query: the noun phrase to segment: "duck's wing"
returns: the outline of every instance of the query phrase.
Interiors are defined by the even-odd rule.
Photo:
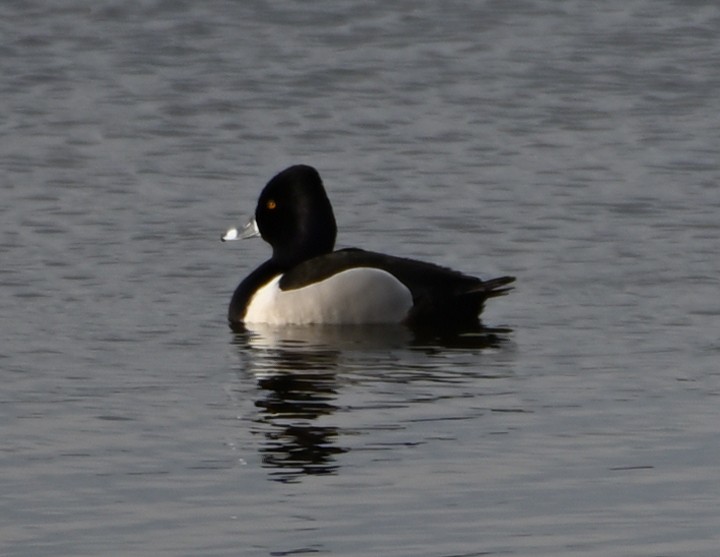
[[[298,265],[284,274],[280,282],[280,288],[284,290],[296,289],[324,279],[346,270],[361,267],[369,267],[383,270],[393,275],[409,289],[415,305],[407,321],[414,323],[449,321],[460,323],[472,321],[476,322],[486,299],[503,295],[513,289],[507,285],[515,281],[515,277],[505,276],[484,281],[480,279],[436,264],[352,248],[337,251],[310,259]]]
[[[457,296],[465,294],[482,293],[495,296],[507,293],[512,288],[502,288],[515,281],[515,277],[505,276],[484,281],[480,279],[440,265],[412,259],[399,257],[353,248],[347,248],[313,258],[298,265],[285,273],[279,285],[284,290],[297,289],[325,279],[345,270],[361,267],[378,268],[390,273],[407,286],[415,297],[429,291],[440,291]]]

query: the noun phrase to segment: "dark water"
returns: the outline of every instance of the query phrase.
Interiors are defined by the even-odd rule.
[[[31,1],[0,3],[1,346],[0,351],[0,553],[5,556],[94,555],[603,556],[715,556],[720,542],[720,419],[719,258],[720,5],[715,2],[293,2]],[[250,214],[260,188],[273,173],[296,161],[314,164],[325,178],[340,226],[339,242],[430,260],[473,273],[518,275],[518,290],[488,306],[486,323],[513,328],[513,334],[449,344],[411,338],[404,330],[265,330],[234,337],[225,324],[226,305],[237,282],[269,254],[262,242],[222,245],[218,234]]]

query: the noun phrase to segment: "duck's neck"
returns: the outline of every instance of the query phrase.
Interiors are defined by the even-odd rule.
[[[335,234],[329,235],[328,234],[315,236],[304,236],[304,240],[292,242],[281,247],[273,246],[273,255],[271,261],[282,273],[303,262],[318,256],[327,254],[333,251],[335,242]]]
[[[228,311],[228,319],[231,325],[241,324],[243,322],[246,310],[249,302],[258,289],[267,283],[276,276],[285,271],[275,262],[273,258],[265,262],[249,275],[239,284],[234,293],[231,300]]]

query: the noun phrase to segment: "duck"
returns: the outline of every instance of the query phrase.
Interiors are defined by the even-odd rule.
[[[261,191],[253,217],[242,229],[230,228],[221,238],[224,242],[261,236],[272,248],[272,255],[239,283],[232,296],[228,310],[228,321],[231,329],[244,330],[253,325],[364,325],[399,324],[415,329],[471,330],[483,326],[479,318],[488,299],[506,295],[516,277],[506,276],[485,280],[433,263],[356,248],[335,249],[337,226],[332,206],[319,173],[313,166],[298,164],[286,168],[273,177]]]

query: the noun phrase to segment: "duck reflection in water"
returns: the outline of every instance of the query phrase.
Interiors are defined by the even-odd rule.
[[[255,421],[255,432],[264,436],[264,445],[260,449],[263,465],[273,470],[271,479],[283,482],[295,482],[307,475],[334,474],[338,468],[337,457],[350,449],[341,445],[341,434],[348,433],[332,423],[332,417],[341,407],[338,402],[339,391],[347,378],[338,376],[338,369],[348,369],[348,358],[354,360],[357,356],[365,365],[374,361],[383,366],[393,351],[419,351],[425,353],[438,353],[450,346],[458,348],[496,348],[504,341],[499,332],[467,337],[464,341],[457,338],[445,345],[419,338],[403,326],[352,326],[344,327],[302,326],[298,327],[267,327],[251,330],[236,330],[234,340],[246,369],[257,381],[260,395],[254,404],[260,411]]]
[[[301,475],[314,475],[334,473],[336,469],[335,456],[346,450],[337,446],[338,428],[331,425],[320,425],[318,419],[332,414],[338,409],[334,402],[337,396],[336,376],[332,362],[335,355],[331,352],[319,351],[300,355],[282,349],[264,356],[276,363],[276,371],[257,374],[258,384],[265,396],[256,401],[256,406],[262,410],[258,422],[266,438],[266,445],[261,451],[264,465],[277,470],[277,480],[289,481]]]

